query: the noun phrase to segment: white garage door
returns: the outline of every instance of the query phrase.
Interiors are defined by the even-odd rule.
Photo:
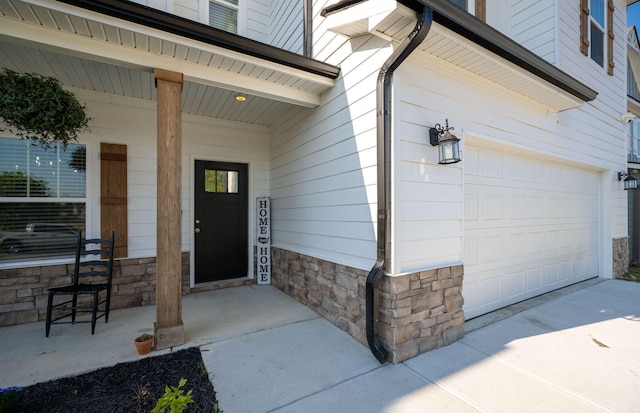
[[[465,151],[465,180],[464,279],[463,290],[465,315],[468,319],[573,283],[598,276],[598,228],[599,180],[597,172],[551,162],[467,147]]]

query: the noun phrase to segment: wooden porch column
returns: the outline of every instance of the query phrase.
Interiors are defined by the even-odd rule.
[[[156,350],[184,344],[184,328],[182,320],[181,295],[181,176],[181,146],[182,142],[181,113],[181,94],[184,74],[158,69],[154,69],[157,91],[157,249],[156,290],[156,321],[155,326]]]

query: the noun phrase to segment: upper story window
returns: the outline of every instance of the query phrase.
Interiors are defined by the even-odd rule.
[[[589,38],[590,42],[590,57],[601,66],[604,66],[604,51],[605,47],[604,43],[605,37],[605,13],[604,0],[590,0],[590,5],[589,30],[590,34]]]
[[[0,264],[22,260],[29,260],[70,255],[74,253],[78,232],[85,230],[86,204],[86,149],[84,145],[68,145],[66,149],[56,143],[46,150],[33,144],[28,140],[0,137]]]
[[[211,0],[209,3],[209,26],[210,26],[236,34],[238,31],[238,0]]]
[[[613,0],[581,0],[580,20],[581,52],[603,67],[606,67],[609,75],[613,75],[614,62],[613,57],[613,44],[614,36],[613,19],[614,5]]]

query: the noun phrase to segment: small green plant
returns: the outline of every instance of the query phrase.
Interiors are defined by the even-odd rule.
[[[206,367],[203,361],[199,361],[201,362],[198,362],[197,368],[200,373],[204,375],[207,375],[207,372]]]
[[[224,411],[219,408],[219,405],[217,401],[213,404],[213,412],[216,413],[224,413]]]
[[[182,388],[187,382],[186,378],[181,378],[177,387],[175,386],[165,386],[165,394],[160,398],[158,400],[154,408],[150,413],[165,413],[168,408],[170,413],[182,413],[189,403],[193,403],[193,400],[191,396],[193,390],[190,390],[185,394]]]
[[[136,338],[135,341],[140,342],[144,342],[152,339],[152,336],[148,334],[145,333]]]
[[[18,395],[18,392],[22,391],[22,387],[11,387],[7,388],[0,388],[0,413],[4,413],[9,412],[12,405]]]
[[[635,266],[631,266],[630,268],[629,266],[627,273],[626,273],[619,278],[626,281],[640,282],[640,267]]]

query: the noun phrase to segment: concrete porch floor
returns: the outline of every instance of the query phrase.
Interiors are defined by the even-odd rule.
[[[531,303],[531,308],[507,311],[509,317],[498,320],[494,314],[467,324],[475,330],[453,345],[421,355],[399,365],[380,365],[365,347],[315,313],[273,287],[255,285],[191,294],[183,298],[183,319],[188,347],[199,347],[224,411],[228,413],[259,412],[537,412],[637,412],[640,397],[640,284],[614,280],[588,283],[581,288],[568,289]],[[155,314],[155,306],[112,311],[108,325],[100,320],[92,337],[89,324],[52,326],[50,338],[45,338],[43,322],[0,328],[0,387],[23,386],[139,359],[132,341],[140,333],[152,331]],[[152,352],[150,356],[168,353],[168,349]]]

